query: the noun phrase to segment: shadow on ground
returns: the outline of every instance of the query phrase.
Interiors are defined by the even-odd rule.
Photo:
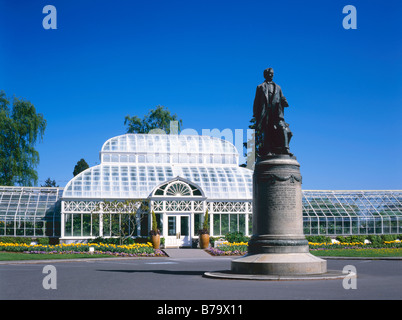
[[[105,272],[109,272],[126,273],[155,273],[167,275],[186,275],[190,276],[195,275],[205,275],[203,274],[207,271],[182,271],[164,270],[102,270],[100,269],[95,271]]]

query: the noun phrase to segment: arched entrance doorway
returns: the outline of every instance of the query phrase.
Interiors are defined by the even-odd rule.
[[[179,177],[164,183],[155,188],[150,197],[150,202],[151,208],[157,217],[162,234],[165,240],[165,248],[180,247],[191,247],[194,238],[198,238],[197,232],[201,225],[205,211],[206,205],[206,198],[200,187],[185,179]]]

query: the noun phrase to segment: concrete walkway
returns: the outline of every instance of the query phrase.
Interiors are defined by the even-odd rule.
[[[182,248],[167,248],[162,250],[171,258],[211,258],[212,256],[203,250],[202,249]]]

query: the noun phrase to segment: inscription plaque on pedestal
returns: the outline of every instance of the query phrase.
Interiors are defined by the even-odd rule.
[[[288,181],[283,182],[276,182],[273,184],[269,182],[262,182],[260,186],[260,203],[253,206],[258,210],[264,210],[270,222],[269,224],[265,223],[260,224],[258,219],[254,219],[255,234],[297,234],[301,233],[302,224],[298,210],[300,209],[301,193],[300,187]]]

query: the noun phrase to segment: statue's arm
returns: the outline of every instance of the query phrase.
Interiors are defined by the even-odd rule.
[[[263,100],[263,96],[261,88],[258,85],[257,87],[254,101],[253,108],[253,116],[255,119],[255,128],[257,131],[260,130],[261,124],[261,119],[262,115],[261,114],[262,110],[262,106],[264,102]]]
[[[286,98],[284,97],[281,88],[279,92],[280,97],[280,101],[282,106],[285,107],[289,107],[289,105]]]

